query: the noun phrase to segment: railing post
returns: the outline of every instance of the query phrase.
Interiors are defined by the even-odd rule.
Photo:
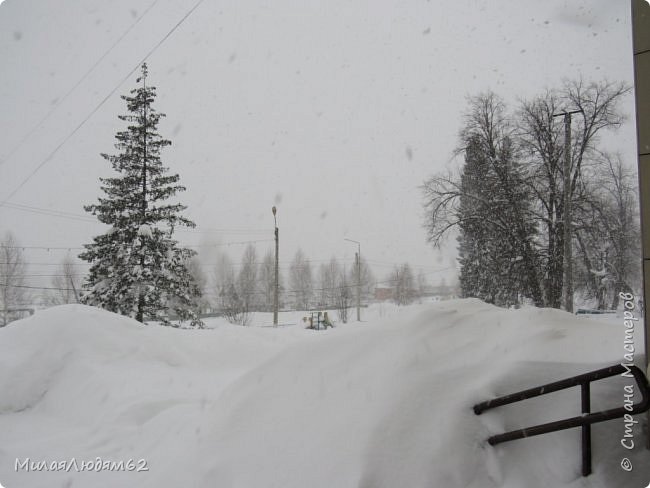
[[[582,475],[587,476],[592,473],[591,458],[592,460],[591,445],[591,424],[586,424],[582,426]],[[582,413],[583,415],[591,413],[590,410],[590,381],[584,381],[581,385],[581,395]]]

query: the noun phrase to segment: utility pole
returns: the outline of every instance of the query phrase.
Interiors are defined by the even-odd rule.
[[[572,255],[572,197],[571,164],[572,160],[571,155],[572,151],[571,142],[571,115],[575,113],[581,113],[583,110],[575,110],[570,112],[565,111],[561,113],[554,114],[553,117],[563,116],[565,127],[564,168],[564,210],[563,214],[564,240],[564,296],[565,310],[570,313],[573,313],[573,271],[572,266],[573,262]]]
[[[358,246],[358,251],[355,255],[355,261],[357,278],[356,289],[356,298],[357,306],[356,304],[357,312],[357,321],[361,321],[360,311],[361,303],[361,261],[360,246],[360,242],[353,240],[345,238],[346,241],[356,243]]]
[[[360,250],[356,255],[357,259],[357,321],[361,321],[360,311],[361,305],[361,263]]]
[[[275,227],[275,276],[274,299],[274,306],[273,325],[276,326],[278,325],[278,314],[279,292],[279,230],[277,225],[277,221],[276,214],[277,210],[275,206],[272,206],[272,212],[274,217]]]

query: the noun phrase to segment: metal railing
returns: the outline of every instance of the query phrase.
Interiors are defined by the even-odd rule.
[[[493,445],[514,440],[553,432],[578,427],[582,427],[582,476],[588,476],[591,472],[591,424],[623,417],[627,414],[632,415],[642,413],[650,409],[650,391],[646,377],[638,367],[618,364],[612,366],[537,387],[515,393],[477,404],[473,408],[475,414],[479,415],[486,410],[532,398],[576,386],[581,386],[582,415],[574,417],[495,435],[487,439],[489,444]],[[635,380],[642,397],[640,402],[594,413],[590,412],[590,386],[591,382],[625,373],[633,376]]]

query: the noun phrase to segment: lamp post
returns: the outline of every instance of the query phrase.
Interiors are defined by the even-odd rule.
[[[360,315],[361,291],[361,279],[360,256],[361,258],[360,249],[360,242],[350,239],[344,238],[344,240],[349,242],[356,243],[358,247],[358,251],[355,255],[355,261],[357,273],[356,295],[357,307],[357,321],[361,321]]]
[[[276,326],[278,325],[278,314],[279,292],[279,230],[277,224],[277,220],[276,216],[277,210],[275,206],[272,206],[272,212],[274,217],[275,229],[275,271],[274,302],[273,325]]]

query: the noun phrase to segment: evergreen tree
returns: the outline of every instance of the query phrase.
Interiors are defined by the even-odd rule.
[[[461,189],[459,209],[459,223],[460,233],[458,239],[458,246],[460,270],[459,280],[463,297],[477,297],[483,299],[489,303],[494,303],[495,295],[491,292],[490,279],[495,271],[489,264],[490,253],[489,248],[494,239],[490,232],[490,228],[483,219],[486,205],[485,199],[489,197],[489,188],[484,184],[489,172],[489,167],[485,159],[481,157],[480,145],[477,137],[472,137],[467,146],[465,154],[465,164],[461,178]]]
[[[539,306],[543,301],[538,272],[538,261],[534,246],[535,227],[531,209],[531,197],[526,175],[518,162],[508,125],[504,118],[504,109],[500,100],[493,94],[489,93],[473,99],[466,127],[462,134],[465,145],[465,164],[460,184],[460,201],[458,215],[459,229],[459,260],[461,265],[460,282],[463,296],[478,297],[490,303],[507,306],[519,303],[520,295],[529,297]]]
[[[95,238],[93,243],[85,245],[86,250],[78,256],[91,264],[82,302],[132,317],[139,321],[156,320],[169,325],[170,309],[182,320],[190,320],[193,326],[203,326],[196,313],[196,301],[202,293],[186,267],[195,252],[179,246],[174,237],[174,229],[179,226],[194,227],[194,223],[179,214],[187,208],[179,203],[164,203],[186,188],[178,184],[179,174],[168,174],[168,168],[163,166],[160,157],[161,150],[172,143],[158,135],[157,126],[164,114],[156,112],[152,106],[156,94],[155,87],[147,85],[147,65],[142,64],[142,76],[137,79],[141,86],[131,91],[131,96],[121,96],[126,102],[129,115],[122,115],[118,118],[130,124],[127,129],[117,133],[115,148],[120,152],[116,155],[101,154],[110,163],[119,176],[100,179],[104,196],[98,199],[98,203],[83,207],[111,228]]]

